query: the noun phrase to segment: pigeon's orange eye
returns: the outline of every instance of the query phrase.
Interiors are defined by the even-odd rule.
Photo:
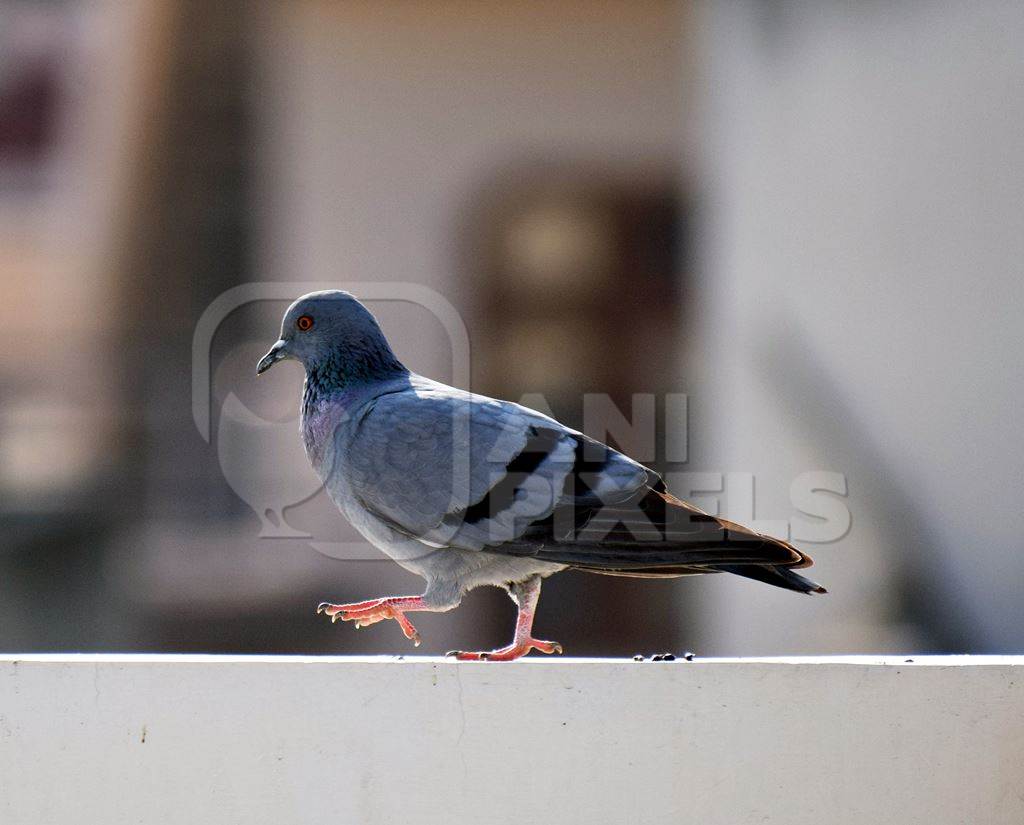
[[[309,331],[313,326],[313,318],[307,315],[303,315],[298,318],[296,322],[297,328],[301,331]]]

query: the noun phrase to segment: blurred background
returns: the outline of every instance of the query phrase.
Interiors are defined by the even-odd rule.
[[[301,368],[287,363],[256,381],[253,365],[275,339],[290,287],[221,313],[195,373],[192,335],[216,296],[243,283],[409,283],[429,287],[454,306],[469,332],[472,390],[529,403],[582,427],[586,394],[604,394],[627,421],[655,420],[653,440],[617,425],[616,443],[666,474],[675,493],[793,540],[811,554],[830,595],[811,599],[727,576],[649,582],[565,573],[546,582],[536,628],[575,655],[694,650],[700,655],[931,651],[1020,652],[1024,644],[1024,516],[1018,502],[1024,477],[1024,49],[1024,6],[1018,3],[666,2],[264,2],[184,0],[0,2],[0,650],[17,651],[412,652],[393,622],[360,632],[313,615],[316,603],[420,591],[422,583],[364,545],[318,488],[296,435]],[[370,304],[407,366],[441,380],[464,382],[443,323],[425,305],[390,299]],[[454,613],[417,618],[427,653],[503,645],[513,630],[514,605],[499,590],[479,590]],[[814,494],[852,518],[844,534],[824,536],[790,488],[808,470],[842,474],[843,487]],[[209,417],[208,433],[193,420],[193,397]]]

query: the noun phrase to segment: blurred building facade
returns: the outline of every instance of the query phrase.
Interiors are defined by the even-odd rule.
[[[852,528],[840,542],[810,549],[831,592],[827,611],[733,584],[707,591],[712,647],[730,651],[911,649],[1016,652],[1022,644],[1021,537],[1024,518],[1016,504],[1024,450],[1016,409],[1020,409],[1024,238],[1020,230],[1024,189],[1022,84],[1024,80],[1024,7],[1017,3],[821,4],[740,2],[707,5],[700,17],[700,127],[690,133],[703,180],[701,326],[707,382],[699,394],[717,420],[702,443],[714,464],[756,473],[759,509],[769,516],[788,512],[788,484],[802,469],[837,469],[847,475]]]
[[[151,0],[135,3],[0,3],[0,317],[8,336],[0,372],[0,649],[408,652],[395,627],[356,634],[313,615],[315,602],[415,591],[421,583],[364,546],[317,489],[295,434],[301,370],[288,364],[255,382],[252,365],[275,337],[284,299],[250,302],[221,318],[208,355],[209,439],[193,423],[193,330],[215,297],[238,284],[372,283],[426,285],[454,307],[469,333],[472,389],[540,404],[581,426],[584,393],[606,393],[628,418],[637,394],[654,394],[658,432],[651,463],[723,514],[801,529],[789,486],[808,469],[842,473],[853,526],[840,541],[805,545],[832,594],[811,600],[731,578],[652,583],[565,574],[548,582],[537,626],[578,654],[690,648],[705,654],[1014,649],[1022,642],[1015,586],[1021,444],[1014,412],[1019,403],[1021,146],[1024,12],[1014,3],[975,6],[637,2],[266,3]],[[458,381],[452,342],[429,308],[398,299],[371,305],[406,364],[442,381]],[[456,613],[422,619],[426,653],[502,642],[512,623],[505,595],[479,592]],[[666,451],[665,393],[689,396],[688,455]]]

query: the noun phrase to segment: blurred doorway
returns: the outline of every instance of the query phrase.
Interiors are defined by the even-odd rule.
[[[675,168],[638,174],[627,165],[525,162],[504,170],[470,209],[464,236],[464,276],[476,299],[473,346],[475,391],[524,403],[615,446],[660,472],[670,468],[664,455],[665,392],[680,392],[678,367],[685,284],[685,208]],[[610,655],[634,653],[642,642],[652,650],[674,650],[685,641],[678,590],[669,582],[566,573],[548,581],[540,620],[573,635],[573,655]],[[603,424],[619,415],[637,427],[638,438],[625,427],[611,430]]]

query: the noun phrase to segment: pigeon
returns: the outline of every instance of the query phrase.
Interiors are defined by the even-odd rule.
[[[826,589],[794,571],[812,565],[810,557],[790,544],[706,513],[670,494],[659,474],[612,448],[525,406],[464,391],[413,373],[398,360],[373,315],[350,293],[331,289],[301,296],[285,311],[279,339],[257,365],[257,375],[284,359],[298,360],[306,370],[299,427],[306,454],[336,506],[363,537],[404,568],[427,580],[422,595],[385,597],[351,603],[320,603],[316,612],[363,627],[393,619],[416,646],[421,637],[407,615],[417,611],[443,612],[457,607],[465,593],[484,584],[506,589],[518,608],[514,639],[507,646],[491,651],[452,651],[449,655],[464,661],[511,661],[531,651],[562,653],[561,644],[533,637],[533,623],[543,579],[567,568],[614,576],[661,578],[726,572],[801,593],[824,593]]]

